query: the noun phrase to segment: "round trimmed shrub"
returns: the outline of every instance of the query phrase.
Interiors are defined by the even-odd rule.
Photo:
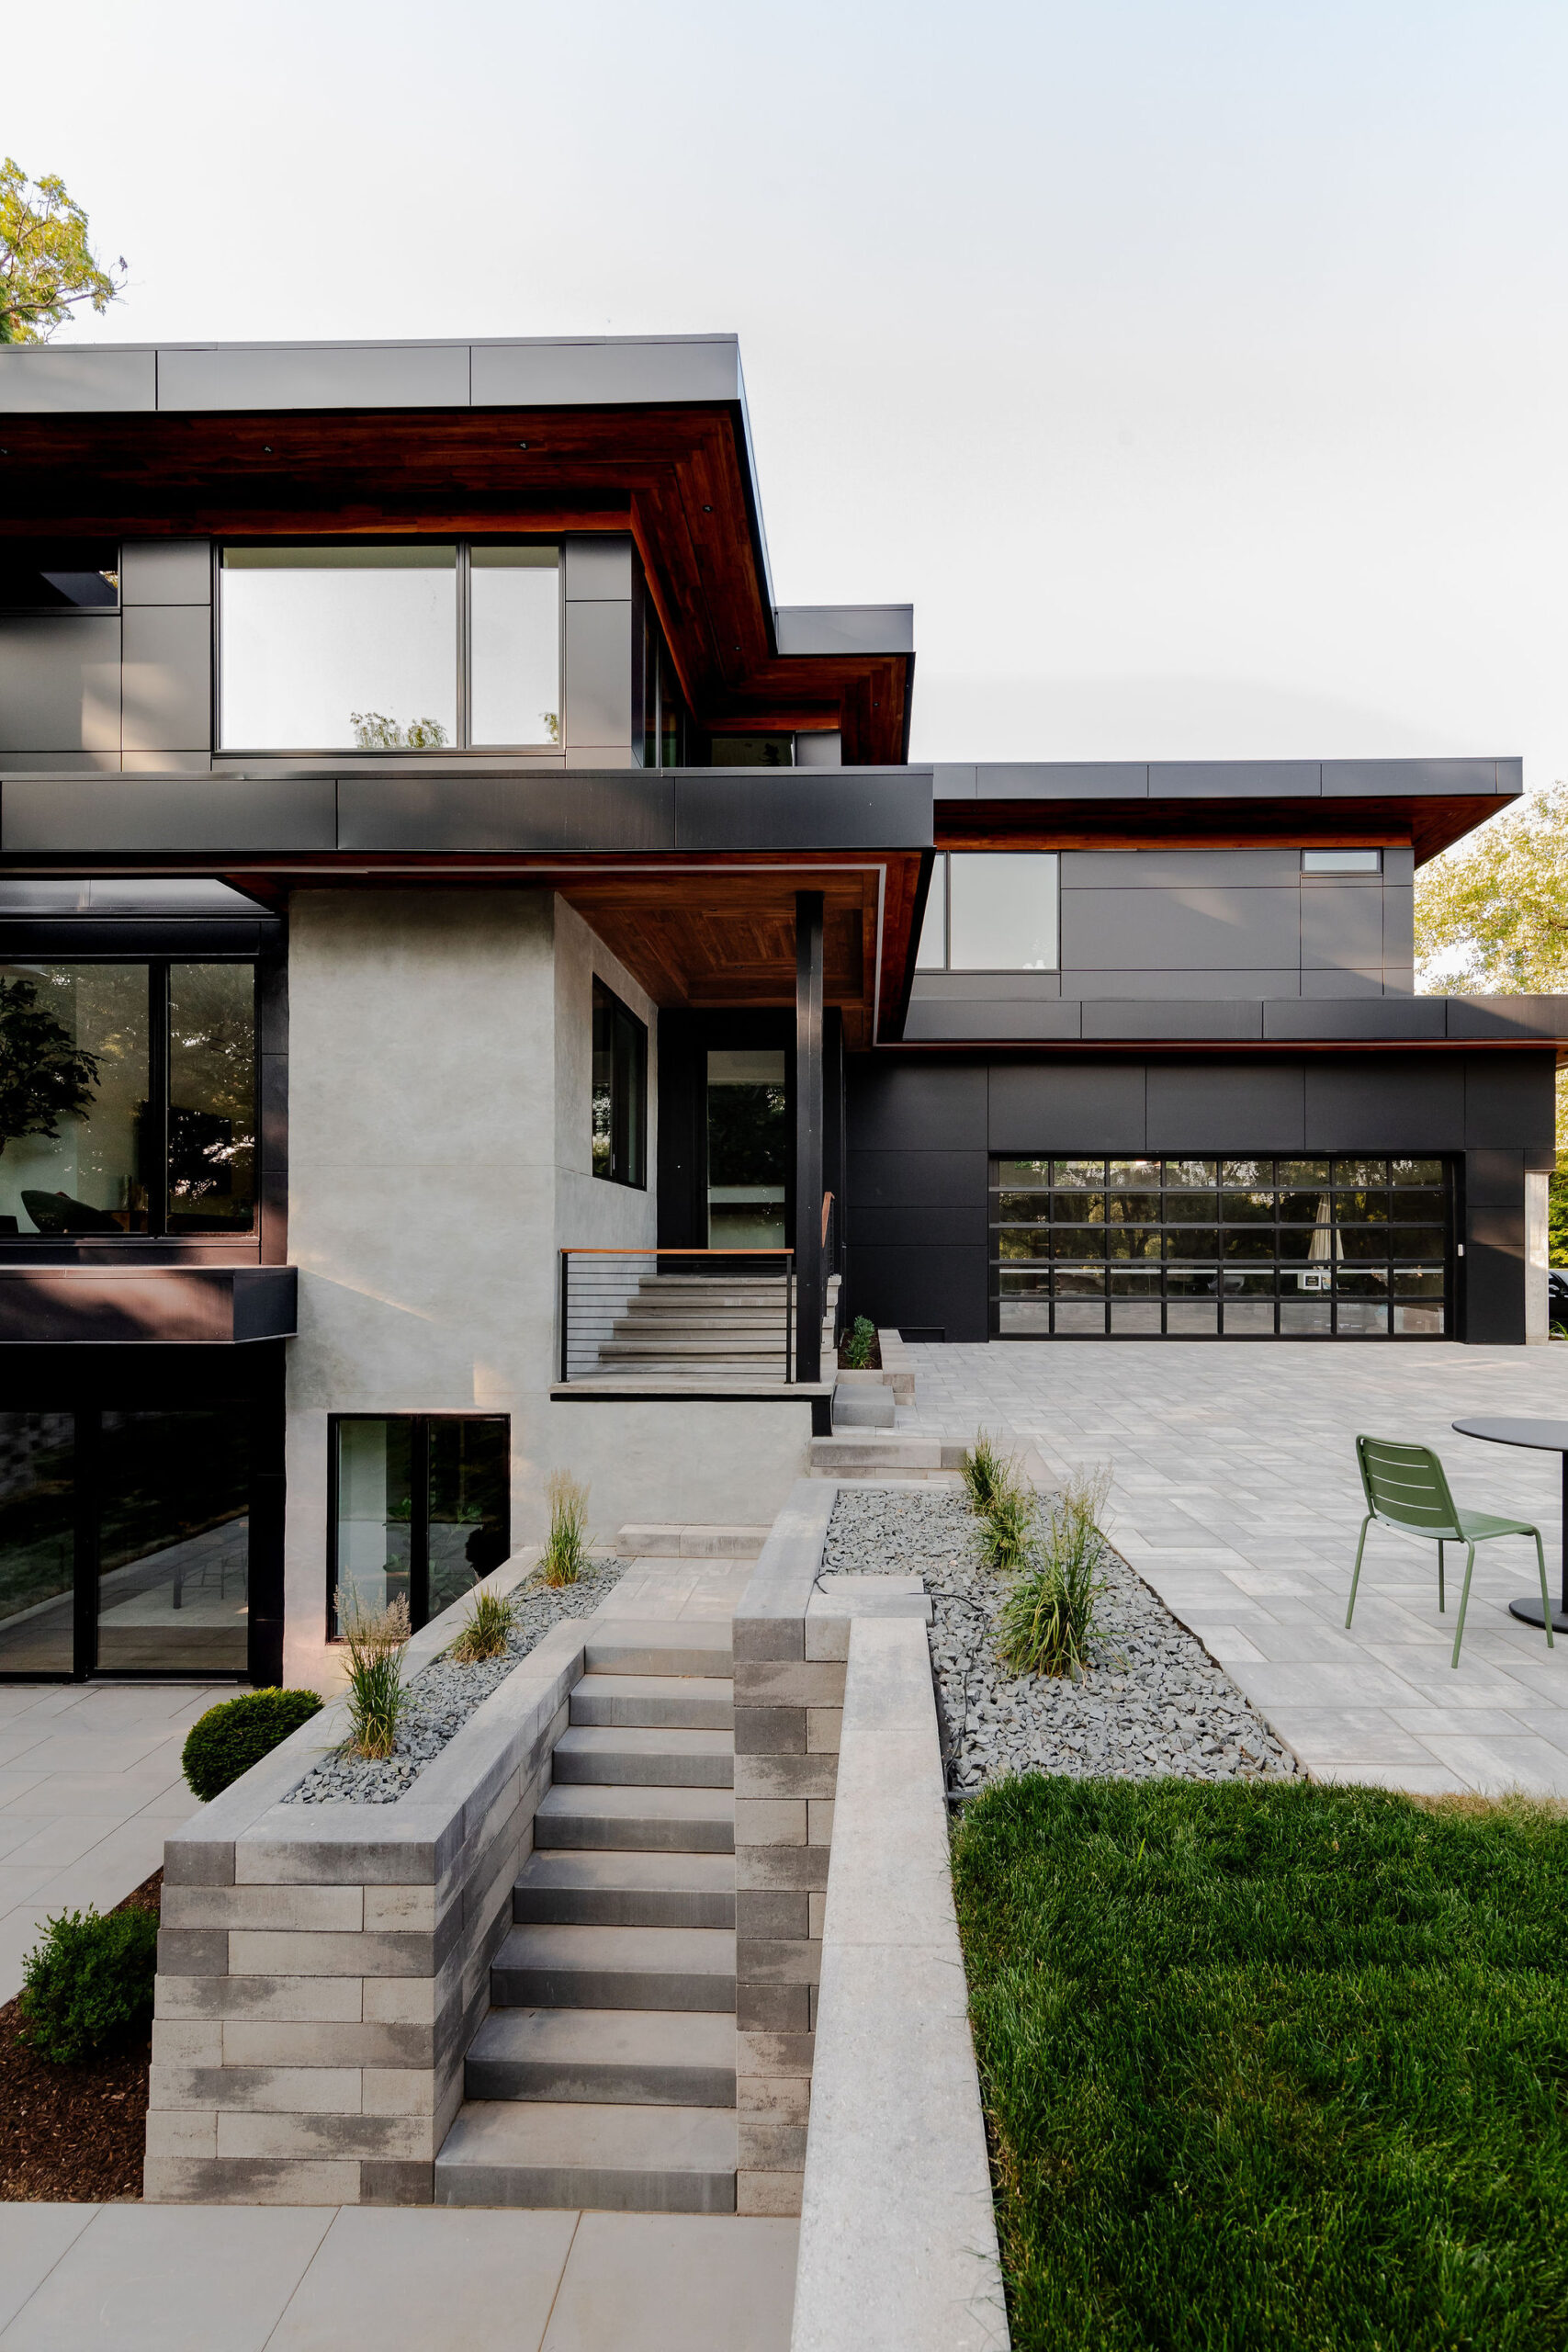
[[[210,1708],[192,1725],[182,1751],[182,1766],[187,1784],[197,1800],[208,1801],[215,1797],[319,1711],[322,1702],[312,1690],[269,1688],[244,1693]]]
[[[143,1909],[118,1909],[103,1917],[90,1905],[85,1914],[69,1910],[46,1921],[46,1938],[25,1957],[18,2029],[22,2040],[52,2064],[73,2064],[98,2051],[121,2043],[148,2028],[152,2015],[159,1921],[156,1914]]]

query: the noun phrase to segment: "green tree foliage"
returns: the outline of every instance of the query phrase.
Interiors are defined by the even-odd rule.
[[[32,1135],[56,1139],[61,1117],[79,1116],[90,1106],[98,1075],[98,1056],[76,1046],[69,1032],[51,1010],[39,1004],[36,984],[24,979],[0,980],[0,1152],[7,1141]]]
[[[47,342],[77,304],[86,302],[100,315],[122,291],[127,266],[123,256],[109,270],[99,266],[89,247],[87,217],[58,176],[47,175],[34,184],[16,160],[7,157],[0,167],[0,343]]]
[[[1416,879],[1416,923],[1418,984],[1423,989],[1483,994],[1568,993],[1568,785],[1529,795],[1451,851],[1425,866]],[[1568,1263],[1568,1072],[1558,1077],[1556,1129],[1560,1172],[1552,1183],[1551,1262]]]

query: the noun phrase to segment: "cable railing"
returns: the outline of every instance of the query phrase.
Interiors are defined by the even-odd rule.
[[[592,1379],[744,1377],[791,1385],[794,1381],[797,1306],[795,1251],[787,1249],[688,1249],[592,1247],[559,1250],[559,1379],[564,1383]]]

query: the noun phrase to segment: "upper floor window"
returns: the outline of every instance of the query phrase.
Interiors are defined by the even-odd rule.
[[[1058,858],[1055,853],[940,853],[935,861],[917,961],[918,968],[962,971],[1055,970],[1058,967]]]
[[[0,962],[0,1238],[249,1233],[255,1210],[256,1064],[254,967],[250,962]]]
[[[40,612],[52,614],[116,611],[119,603],[118,548],[113,542],[41,541],[0,542],[0,613]]]
[[[1379,849],[1348,848],[1303,849],[1302,853],[1302,870],[1304,875],[1333,876],[1376,874],[1382,869],[1382,853]]]
[[[561,590],[559,548],[529,543],[416,542],[393,544],[231,546],[222,549],[220,624],[220,743],[233,751],[384,751],[550,746],[560,741]]]

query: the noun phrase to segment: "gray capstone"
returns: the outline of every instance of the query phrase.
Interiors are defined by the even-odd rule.
[[[401,1797],[474,1713],[558,1622],[592,1615],[624,1574],[624,1563],[602,1559],[592,1562],[577,1584],[552,1589],[534,1576],[514,1590],[513,1624],[507,1652],[498,1658],[476,1664],[458,1664],[444,1653],[410,1682],[411,1703],[399,1730],[394,1754],[386,1759],[369,1760],[340,1752],[326,1756],[283,1802],[288,1804],[356,1803],[383,1805]]]
[[[976,1521],[961,1490],[929,1487],[924,1492],[864,1487],[841,1490],[829,1524],[821,1573],[919,1573],[934,1609],[930,1641],[951,1785],[956,1794],[971,1796],[1003,1776],[1032,1771],[1145,1780],[1168,1775],[1208,1781],[1286,1777],[1296,1772],[1296,1763],[1235,1685],[1156,1596],[1108,1545],[1102,1553],[1101,1636],[1091,1645],[1089,1670],[1081,1681],[1010,1672],[997,1657],[997,1631],[1008,1581],[981,1564]]]

